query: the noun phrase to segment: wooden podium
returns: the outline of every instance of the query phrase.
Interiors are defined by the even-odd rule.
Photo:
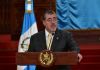
[[[78,59],[77,54],[76,52],[53,52],[54,57],[54,61],[52,66],[57,65],[76,65],[78,63]],[[25,52],[23,53],[17,53],[16,56],[16,64],[19,65],[27,65],[34,64],[38,66],[41,66],[41,64],[39,60],[39,58],[40,52]],[[49,70],[49,66],[48,69]],[[45,69],[44,68],[44,70],[45,70]],[[53,70],[53,69],[52,68],[52,70]]]

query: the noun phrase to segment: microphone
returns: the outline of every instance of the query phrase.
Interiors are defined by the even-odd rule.
[[[55,33],[52,33],[53,37]]]
[[[56,34],[53,32],[52,35],[53,36]],[[59,38],[57,35],[56,39],[58,40]]]

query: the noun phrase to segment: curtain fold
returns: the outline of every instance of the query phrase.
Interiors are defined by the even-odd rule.
[[[58,20],[58,25],[59,29],[100,29],[100,0],[56,0],[56,9]]]

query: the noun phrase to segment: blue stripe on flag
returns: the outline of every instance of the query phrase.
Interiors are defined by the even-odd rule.
[[[23,30],[22,28],[22,34],[26,32],[32,25],[33,24],[36,22],[35,19],[34,15],[35,16],[33,13],[25,13],[24,16],[23,27],[22,26]],[[29,24],[28,25],[28,23],[29,23]]]
[[[27,67],[23,70],[35,70],[36,66],[34,65],[27,65]]]

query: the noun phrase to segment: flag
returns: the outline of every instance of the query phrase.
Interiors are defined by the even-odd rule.
[[[30,39],[31,35],[32,35],[38,32],[35,18],[33,7],[33,0],[25,0],[25,10],[23,24],[22,31],[19,42],[18,51],[19,52],[26,52],[28,50],[30,42]],[[35,65],[23,65],[25,66],[18,65],[17,68],[17,70],[35,70]]]

